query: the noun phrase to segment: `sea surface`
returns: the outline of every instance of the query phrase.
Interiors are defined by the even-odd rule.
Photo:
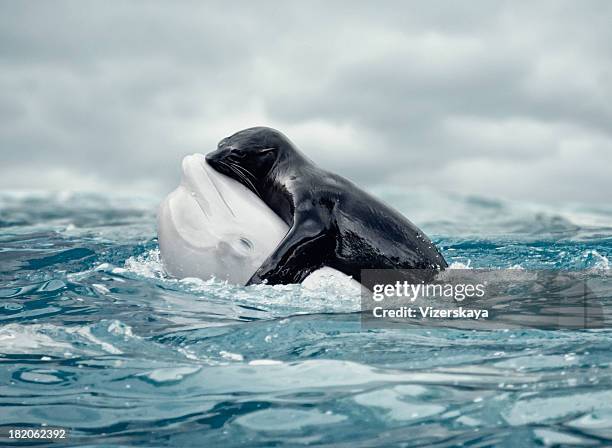
[[[235,287],[214,279],[172,279],[164,273],[156,238],[154,198],[83,194],[0,192],[0,427],[68,427],[70,438],[48,446],[297,446],[304,445],[346,447],[393,446],[612,446],[612,331],[608,329],[553,331],[532,329],[468,330],[438,328],[362,329],[358,293],[331,280],[309,285]],[[401,211],[430,235],[454,268],[609,270],[612,253],[612,206],[547,206],[420,190],[409,192],[382,187],[374,192]],[[612,294],[599,298],[612,304]]]

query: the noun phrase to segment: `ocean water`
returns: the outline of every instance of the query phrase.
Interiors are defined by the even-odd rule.
[[[527,329],[487,331],[429,328],[363,330],[360,324],[358,292],[330,280],[311,285],[235,287],[216,280],[173,279],[164,274],[156,244],[155,199],[67,193],[14,193],[0,193],[0,427],[69,427],[70,438],[48,446],[347,446],[608,446],[612,445],[612,330],[559,331]],[[419,190],[409,192],[381,188],[376,193],[398,208],[432,237],[453,267],[593,270],[608,270],[612,252],[612,207],[546,206]]]

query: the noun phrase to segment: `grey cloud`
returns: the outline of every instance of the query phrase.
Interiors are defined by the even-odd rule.
[[[477,1],[454,4],[447,2],[247,2],[229,5],[222,2],[7,2],[0,2],[0,188],[111,188],[144,189],[159,194],[171,188],[178,178],[180,158],[190,152],[208,152],[224,136],[247,126],[270,125],[283,130],[318,163],[365,185],[390,182],[406,187],[415,185],[523,199],[606,201],[612,181],[603,171],[612,147],[612,29],[612,5],[608,2],[507,2]],[[519,176],[520,186],[511,184]]]

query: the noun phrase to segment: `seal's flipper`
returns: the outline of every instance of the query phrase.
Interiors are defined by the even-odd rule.
[[[272,254],[252,276],[247,285],[258,284],[266,280],[271,284],[288,284],[299,283],[316,270],[324,266],[329,245],[333,248],[334,239],[329,237],[329,233],[319,220],[307,219],[297,220]]]

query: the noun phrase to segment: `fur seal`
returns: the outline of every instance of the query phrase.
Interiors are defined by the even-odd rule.
[[[254,274],[247,284],[254,284],[266,281],[270,284],[282,284],[299,283],[312,272],[324,266],[334,268],[361,282],[361,269],[404,269],[441,270],[448,266],[444,258],[427,236],[404,216],[381,201],[362,190],[345,178],[321,169],[299,151],[287,137],[277,130],[266,127],[255,127],[240,131],[220,141],[217,150],[206,155],[206,161],[216,170],[240,182],[263,200],[289,227],[287,234]]]

